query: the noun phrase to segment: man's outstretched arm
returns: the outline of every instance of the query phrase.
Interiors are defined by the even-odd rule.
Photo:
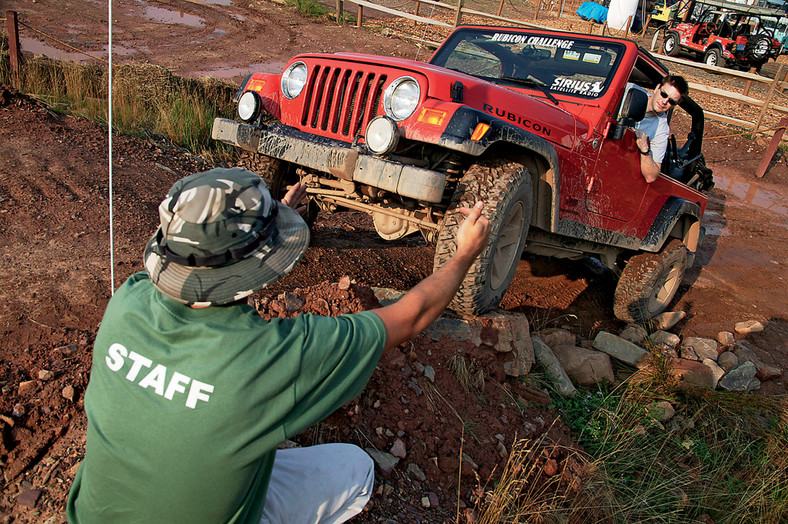
[[[449,261],[414,287],[395,303],[372,311],[383,320],[387,331],[386,350],[387,350],[415,337],[425,329],[442,313],[456,293],[472,264],[484,247],[489,236],[490,226],[488,220],[482,216],[483,202],[477,202],[473,208],[463,208],[459,210],[466,216],[458,231],[457,238],[457,250]]]

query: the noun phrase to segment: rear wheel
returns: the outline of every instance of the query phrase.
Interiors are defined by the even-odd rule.
[[[255,155],[254,164],[251,169],[258,174],[267,183],[272,196],[277,200],[281,200],[287,192],[288,188],[300,180],[299,176],[294,165],[281,160],[259,154]],[[306,210],[301,213],[303,219],[311,227],[317,217],[319,210],[317,203],[313,199],[306,197],[301,204],[306,206]]]
[[[755,34],[757,35],[750,36],[745,46],[744,53],[746,58],[753,62],[765,62],[768,58],[771,47],[771,38],[763,34]]]
[[[670,56],[678,56],[680,49],[680,37],[678,33],[674,31],[667,31],[665,37],[663,45],[665,53]]]
[[[680,240],[674,238],[658,253],[645,253],[632,257],[622,271],[614,296],[614,312],[617,318],[630,322],[644,323],[665,310],[675,295],[682,280],[688,265],[688,250]]]
[[[450,307],[460,314],[467,315],[481,314],[497,307],[513,278],[523,250],[531,218],[532,202],[531,179],[527,169],[522,164],[499,161],[477,164],[468,169],[459,183],[439,231],[434,262],[435,270],[445,264],[456,251],[456,235],[464,216],[457,210],[462,207],[472,207],[477,199],[485,203],[483,214],[491,223],[490,237],[487,245],[471,267]]]

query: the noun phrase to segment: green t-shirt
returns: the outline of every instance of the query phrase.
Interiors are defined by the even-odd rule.
[[[144,272],[132,276],[118,290],[108,305],[95,341],[91,377],[84,400],[88,423],[86,456],[79,469],[68,499],[67,516],[71,523],[256,523],[260,520],[277,444],[314,424],[362,392],[376,365],[386,340],[385,326],[377,315],[367,312],[333,318],[305,314],[294,318],[266,321],[247,305],[193,309],[168,298],[153,288]]]

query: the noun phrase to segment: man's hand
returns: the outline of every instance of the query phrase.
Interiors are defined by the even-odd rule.
[[[483,209],[483,202],[480,201],[475,204],[473,208],[460,208],[459,211],[466,217],[459,229],[457,235],[457,251],[455,255],[463,258],[472,260],[476,258],[486,245],[490,230],[490,225],[488,219],[481,214]]]
[[[636,137],[636,142],[637,146],[641,152],[648,151],[650,142],[648,137],[646,133],[639,129],[634,129]]]
[[[306,210],[306,205],[302,204],[302,202],[306,196],[307,192],[306,187],[299,182],[297,182],[291,186],[285,195],[281,200],[283,204],[295,210],[296,212],[301,213]]]

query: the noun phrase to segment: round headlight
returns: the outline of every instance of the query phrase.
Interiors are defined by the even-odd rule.
[[[367,127],[365,138],[365,142],[368,149],[374,153],[379,155],[388,153],[394,150],[398,142],[399,136],[399,131],[396,123],[391,118],[381,115],[371,120]]]
[[[307,68],[305,63],[300,61],[292,64],[285,70],[281,78],[281,88],[285,97],[292,99],[296,97],[302,92],[307,80]]]
[[[409,117],[415,110],[418,104],[420,96],[420,88],[418,83],[413,77],[400,77],[389,85],[384,94],[384,107],[387,115],[396,121],[400,121]]]
[[[240,119],[245,122],[251,122],[257,119],[260,114],[262,103],[261,99],[258,93],[253,91],[246,91],[241,96],[238,103],[237,112]]]

